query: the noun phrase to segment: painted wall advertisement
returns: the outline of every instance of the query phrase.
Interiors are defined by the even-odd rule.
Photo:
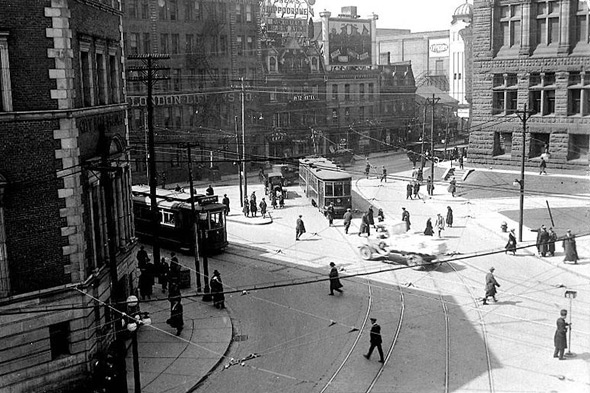
[[[429,58],[444,57],[449,57],[449,38],[444,38],[442,39],[433,39],[429,40]]]
[[[261,2],[261,14],[263,18],[267,17],[282,18],[288,17],[293,18],[303,18],[307,20],[307,18],[314,15],[312,7],[315,3],[315,0],[265,0]]]
[[[329,19],[329,33],[330,65],[371,65],[371,22],[368,20],[343,20],[341,19],[335,20]]]

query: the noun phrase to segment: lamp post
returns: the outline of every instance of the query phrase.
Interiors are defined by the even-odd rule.
[[[140,325],[151,325],[151,319],[147,312],[141,313],[139,310],[138,305],[139,301],[137,297],[132,295],[128,297],[126,302],[128,310],[128,315],[127,330],[131,333],[132,341],[132,350],[133,360],[135,393],[141,393],[141,386],[139,366],[138,344],[137,339],[137,330]]]
[[[568,347],[568,351],[565,355],[571,356],[575,356],[575,354],[571,352],[571,333],[572,327],[571,329],[572,315],[572,300],[576,298],[578,292],[570,290],[566,290],[564,297],[569,298],[570,308],[569,312],[570,322],[570,327],[568,333],[569,335],[568,340],[569,344]]]

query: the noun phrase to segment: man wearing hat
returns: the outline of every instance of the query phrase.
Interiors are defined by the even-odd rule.
[[[505,247],[506,251],[504,252],[506,253],[509,251],[513,253],[513,255],[515,255],[516,249],[516,245],[517,243],[515,235],[515,229],[511,229],[509,233],[509,238],[507,243]]]
[[[349,234],[348,233],[351,223],[353,217],[352,213],[351,208],[348,208],[346,212],[345,212],[343,216],[344,224],[345,234]]]
[[[537,237],[536,246],[540,255],[543,257],[545,257],[548,251],[549,235],[549,234],[546,229],[545,225],[542,225],[538,232]]]
[[[565,360],[564,355],[564,351],[567,346],[567,340],[566,335],[568,327],[570,324],[565,321],[567,314],[567,310],[563,309],[560,312],[560,318],[558,318],[556,322],[557,328],[554,337],[554,344],[555,348],[554,353],[554,358],[559,358],[559,360]]]
[[[379,363],[384,363],[384,357],[382,348],[382,344],[381,329],[380,325],[376,323],[376,318],[370,318],[372,325],[370,332],[370,347],[368,353],[363,356],[367,359],[370,359],[371,354],[375,347],[376,347],[379,353],[380,357]]]
[[[299,216],[296,222],[296,239],[297,241],[300,240],[300,236],[304,233],[306,232],[304,223],[302,219],[302,215],[299,215]]]
[[[563,240],[563,246],[565,255],[564,260],[564,264],[568,261],[574,262],[574,264],[578,264],[578,256],[575,238],[575,235],[572,234],[571,230],[568,229],[566,234]]]
[[[486,275],[486,286],[485,291],[486,289],[485,295],[483,299],[483,304],[487,306],[487,298],[491,296],[493,298],[494,302],[498,302],[495,296],[497,292],[495,287],[500,287],[500,285],[496,280],[493,274],[494,270],[495,272],[495,267],[491,267]]]
[[[340,289],[343,287],[339,279],[339,276],[338,271],[334,262],[330,262],[330,265],[331,269],[329,274],[330,282],[330,291],[329,295],[332,296],[334,295],[334,290],[340,293],[344,292]]]

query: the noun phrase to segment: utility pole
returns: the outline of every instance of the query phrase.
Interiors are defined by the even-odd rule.
[[[199,257],[199,247],[198,224],[198,220],[196,215],[195,202],[194,187],[192,171],[192,157],[191,144],[187,143],[188,164],[189,186],[190,190],[191,210],[191,216],[193,221],[194,241],[194,256],[195,266],[196,280],[197,292],[201,292],[200,266]]]
[[[136,72],[141,76],[131,76],[126,79],[129,81],[141,81],[146,83],[147,87],[147,107],[149,170],[149,178],[152,221],[152,237],[153,255],[154,263],[160,263],[159,227],[160,223],[156,197],[157,179],[154,135],[153,118],[153,102],[152,98],[153,86],[157,81],[170,79],[169,77],[158,75],[158,71],[167,70],[170,68],[157,65],[157,60],[167,60],[171,56],[164,54],[145,54],[141,55],[129,55],[127,60],[140,60],[144,66],[128,66],[127,71]]]
[[[427,104],[425,104],[424,107],[423,121],[422,128],[422,133],[421,142],[422,140],[421,147],[421,155],[420,159],[421,163],[421,169],[423,173],[423,171],[425,163],[424,149],[425,135],[426,119],[427,111]]]
[[[239,180],[240,202],[240,206],[243,207],[244,198],[242,188],[242,172],[241,168],[240,147],[239,141],[238,126],[238,120],[237,116],[234,116],[235,126],[236,148],[236,155],[238,170]]]
[[[527,110],[527,106],[525,103],[523,111],[517,111],[515,112],[522,122],[522,146],[521,169],[520,180],[516,180],[520,187],[519,219],[519,242],[522,242],[523,231],[524,209],[524,201],[525,179],[525,175],[526,135],[526,126],[528,118],[535,112]]]
[[[248,194],[247,189],[247,177],[246,158],[246,154],[245,131],[245,94],[244,79],[245,78],[241,77],[241,120],[242,142],[242,162],[244,186],[244,194],[247,199]]]
[[[427,100],[427,104],[431,104],[432,106],[431,121],[431,150],[430,154],[431,162],[431,176],[434,183],[434,128],[435,106],[440,100],[440,98],[436,98],[434,92],[432,96],[432,100],[431,102],[428,98]]]

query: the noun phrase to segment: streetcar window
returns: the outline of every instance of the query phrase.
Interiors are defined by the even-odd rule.
[[[160,220],[161,224],[174,227],[175,225],[175,219],[174,212],[170,211],[163,210],[161,211],[160,212]]]
[[[213,229],[219,228],[223,226],[222,218],[222,214],[219,212],[217,213],[210,213],[210,228]]]
[[[351,185],[348,181],[347,183],[344,183],[344,193],[342,195],[346,196],[351,195]]]
[[[334,196],[343,196],[343,184],[341,183],[336,183],[334,186]]]
[[[334,194],[334,189],[333,184],[326,183],[325,186],[325,196],[333,196]]]

